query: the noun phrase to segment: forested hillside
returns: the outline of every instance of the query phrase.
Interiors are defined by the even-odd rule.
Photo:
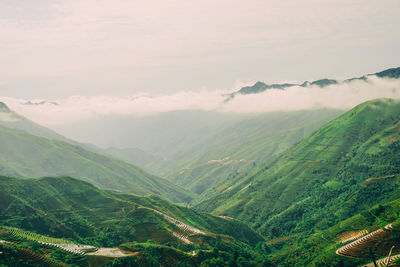
[[[153,211],[154,209],[202,230],[220,234],[227,234],[245,242],[254,244],[263,239],[244,225],[238,222],[196,212],[190,209],[178,206],[154,196],[144,196],[130,195],[108,191],[103,191],[86,182],[68,177],[49,177],[37,179],[2,177],[0,178],[1,192],[1,212],[0,223],[21,228],[43,234],[48,234],[56,237],[92,239],[102,242],[102,235],[110,234],[115,240],[104,240],[104,245],[118,245],[124,241],[132,241],[136,240],[145,241],[149,239],[161,242],[167,242],[174,237],[161,227],[159,235],[151,230],[157,231],[157,223],[165,224],[165,219]]]
[[[0,176],[0,251],[0,263],[14,264],[17,260],[29,266],[39,266],[43,265],[60,266],[64,263],[87,267],[88,261],[96,265],[111,260],[110,265],[115,266],[130,266],[143,265],[157,266],[161,264],[171,266],[186,261],[189,266],[198,265],[204,261],[211,263],[215,261],[230,262],[262,262],[264,257],[255,251],[255,245],[264,239],[239,221],[214,216],[178,206],[154,196],[140,196],[101,190],[86,182],[69,177],[49,177],[37,179],[17,178]]]
[[[400,102],[389,99],[381,99],[363,103],[322,127],[312,135],[286,151],[253,168],[247,176],[229,190],[196,206],[197,210],[213,212],[214,214],[231,216],[246,222],[267,238],[273,238],[301,232],[310,229],[326,229],[334,224],[376,204],[399,198],[398,183],[400,176]]]
[[[268,246],[268,250],[271,257],[271,264],[280,266],[305,265],[321,266],[325,265],[334,266],[364,266],[369,263],[373,267],[371,251],[378,263],[387,258],[393,245],[391,263],[399,264],[400,248],[398,245],[400,241],[399,215],[400,211],[400,198],[393,201],[373,206],[324,230],[320,231],[307,230],[287,239],[275,240],[267,242]]]
[[[314,131],[330,120],[340,115],[343,111],[326,109],[291,112],[278,112],[251,116],[215,134],[199,144],[178,155],[176,160],[163,168],[169,172],[168,176],[171,181],[201,195],[200,200],[219,194],[244,177],[247,170],[256,164],[265,160],[272,156],[285,150],[295,143],[310,135]]]

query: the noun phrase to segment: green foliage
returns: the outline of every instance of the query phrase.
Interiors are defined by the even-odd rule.
[[[39,241],[49,243],[74,243],[69,240],[57,238],[54,238],[42,235],[27,231],[25,231],[19,228],[4,226],[0,226],[0,230],[4,230],[1,232],[3,232],[0,236],[0,237],[6,235],[8,240],[24,240]]]
[[[284,247],[272,251],[271,255],[270,262],[289,266],[301,261],[303,265],[322,266],[327,264],[330,266],[353,266],[371,262],[371,258],[357,259],[352,259],[335,254],[335,250],[343,245],[336,236],[341,233],[352,230],[368,229],[370,232],[380,227],[382,228],[388,224],[400,220],[400,199],[383,204],[376,205],[359,213],[322,231],[309,232],[302,235],[297,238],[288,240]],[[374,248],[376,257],[381,257],[386,256],[392,244],[400,242],[398,231],[396,230],[392,232],[392,237],[385,241],[376,241],[376,245],[379,246],[388,242],[384,250],[379,252]]]
[[[0,266],[41,266],[58,267],[62,267],[67,266],[62,262],[68,262],[65,258],[61,258],[60,257],[61,261],[53,258],[53,251],[46,251],[38,250],[34,251],[32,248],[32,243],[24,243],[24,245],[17,245],[10,243],[0,243],[0,251],[3,253],[0,253]],[[74,264],[70,266],[78,266]],[[74,262],[79,262],[78,260]]]
[[[2,148],[0,151],[0,174],[7,175],[25,177],[34,177],[68,175],[78,177],[83,180],[88,181],[102,188],[118,190],[123,192],[141,194],[151,194],[160,195],[178,203],[183,202],[187,202],[192,198],[182,188],[178,187],[163,179],[156,177],[145,172],[137,167],[111,157],[95,153],[88,150],[79,145],[57,140],[52,140],[37,136],[32,135],[24,131],[0,126],[0,144]]]
[[[306,231],[326,229],[334,224],[376,204],[383,203],[400,197],[399,185],[400,179],[400,105],[398,101],[384,99],[371,101],[360,105],[322,127],[309,137],[282,153],[251,169],[246,177],[242,179],[227,192],[198,204],[195,209],[233,217],[248,223],[261,234],[270,239]]]
[[[259,251],[250,246],[240,242],[230,243],[223,242],[218,238],[216,239],[209,239],[207,245],[194,245],[191,251],[185,252],[175,248],[175,246],[168,247],[157,244],[141,243],[137,243],[129,245],[126,244],[123,246],[133,251],[138,251],[141,253],[143,263],[149,266],[223,266],[266,266],[268,259]]]
[[[267,159],[272,156],[285,150],[300,140],[306,137],[319,127],[340,114],[339,110],[319,110],[314,111],[280,112],[257,115],[253,115],[242,119],[230,126],[222,129],[204,140],[197,145],[187,149],[170,163],[163,167],[163,172],[168,174],[169,179],[177,184],[185,187],[200,195],[195,201],[202,200],[220,194],[239,181],[246,177],[247,170],[252,166]]]
[[[19,237],[30,240],[38,240],[51,243],[66,243],[70,241],[58,239],[49,239],[40,235],[45,235],[74,241],[83,244],[112,247],[131,241],[144,242],[148,240],[153,240],[158,243],[179,242],[172,234],[176,227],[152,210],[155,209],[183,222],[189,221],[201,230],[219,234],[229,235],[241,241],[254,244],[264,239],[240,222],[227,220],[175,205],[158,197],[129,195],[101,190],[86,182],[67,177],[31,179],[0,176],[0,225],[6,225],[5,229],[15,237]],[[35,233],[27,233],[11,227],[21,228]]]

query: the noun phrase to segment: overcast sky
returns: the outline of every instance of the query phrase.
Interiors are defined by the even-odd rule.
[[[204,0],[198,1],[180,0],[137,1],[129,0],[39,0],[0,0],[0,96],[56,99],[73,95],[92,96],[100,95],[129,96],[142,92],[153,94],[171,94],[179,91],[220,90],[229,89],[240,83],[261,80],[266,82],[311,80],[325,77],[336,78],[348,78],[400,66],[400,0],[334,0],[289,0],[236,1],[232,0]]]

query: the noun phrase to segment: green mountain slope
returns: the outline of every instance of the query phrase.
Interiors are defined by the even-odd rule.
[[[156,114],[142,115],[110,115],[98,116],[92,119],[71,124],[66,125],[54,126],[58,132],[62,133],[63,135],[82,142],[92,143],[102,147],[111,147],[140,149],[153,156],[172,161],[176,159],[175,155],[184,151],[189,147],[199,143],[222,128],[235,122],[243,116],[229,113],[197,110],[186,110],[182,111],[174,111]],[[162,173],[154,173],[159,176]]]
[[[68,139],[45,127],[39,125],[20,115],[13,111],[5,104],[0,101],[0,125],[10,128],[23,130],[33,135],[34,135],[51,139],[59,140],[72,143],[73,141]]]
[[[254,164],[265,160],[275,154],[283,151],[295,143],[307,136],[322,125],[341,114],[344,111],[329,109],[317,109],[313,110],[288,112],[278,112],[263,114],[230,115],[213,112],[181,112],[176,112],[148,118],[154,124],[150,128],[149,122],[145,123],[145,117],[138,121],[127,118],[125,125],[133,128],[125,130],[124,134],[132,133],[130,142],[138,142],[138,140],[145,140],[142,145],[144,149],[132,148],[109,148],[106,152],[126,161],[142,167],[148,172],[153,173],[184,187],[195,193],[201,195],[196,201],[204,199],[220,193],[245,176],[244,173]],[[156,147],[157,151],[145,144],[151,140],[151,146]],[[148,132],[146,137],[143,132],[146,128]],[[151,155],[146,148],[155,153]],[[119,125],[118,120],[114,124]],[[167,155],[162,151],[168,151]]]
[[[180,243],[180,239],[173,234],[181,229],[176,220],[206,233],[203,235],[216,238],[214,234],[229,235],[238,240],[251,244],[255,244],[263,239],[245,225],[235,220],[229,220],[194,211],[190,209],[178,206],[154,196],[140,196],[101,190],[86,182],[68,177],[49,177],[37,179],[15,178],[0,176],[0,225],[6,225],[20,228],[38,233],[60,238],[68,238],[84,243],[96,244],[102,246],[115,246],[127,242],[144,242],[150,239],[159,243],[176,242]],[[188,241],[195,243],[199,237],[185,228]]]
[[[156,162],[163,162],[163,158],[154,156],[138,148],[119,148],[111,147],[103,150],[109,154],[128,162],[138,166],[147,166],[152,163]]]
[[[189,189],[198,194],[203,194],[201,198],[206,198],[222,192],[245,177],[247,170],[259,162],[285,150],[298,141],[306,137],[325,123],[339,115],[343,111],[323,109],[292,112],[279,112],[252,116],[220,131],[199,144],[179,155],[178,159],[164,168],[168,170],[175,167],[176,171],[170,171],[169,179],[175,183]]]
[[[271,238],[302,232],[309,229],[324,229],[373,205],[399,198],[398,181],[400,170],[400,102],[388,99],[381,99],[363,103],[322,127],[312,135],[283,153],[272,158],[249,171],[247,177],[227,191],[196,206],[197,210],[210,211],[220,215],[227,215],[247,222],[265,236]]]
[[[257,264],[266,261],[259,250],[254,245],[262,242],[263,238],[239,221],[226,219],[199,212],[180,206],[175,205],[158,197],[152,196],[141,196],[101,190],[86,182],[68,177],[47,177],[38,179],[16,178],[0,176],[0,252],[0,264],[12,265],[18,263],[22,266],[85,266],[199,266],[204,262],[213,267],[213,261],[225,265],[237,262]]]
[[[268,241],[267,243],[272,265],[283,266],[291,266],[295,265],[308,266],[363,266],[368,263],[372,262],[369,250],[370,247],[374,255],[377,260],[388,255],[391,247],[395,245],[392,256],[400,253],[400,233],[398,232],[400,205],[400,199],[395,200],[381,205],[376,205],[338,223],[322,231],[306,231],[296,236],[275,242]],[[337,250],[357,240],[364,238],[365,241],[352,245],[351,253],[352,257],[341,256],[336,253]],[[378,230],[380,233],[372,238],[366,238],[367,235],[372,233]]]
[[[185,202],[190,200],[190,196],[180,188],[163,179],[151,175],[132,165],[116,159],[89,151],[77,145],[73,145],[62,141],[48,139],[32,135],[20,130],[12,129],[0,126],[0,173],[13,176],[32,177],[70,175],[93,183],[103,188],[118,190],[125,192],[140,194],[154,194],[166,197],[176,202]]]

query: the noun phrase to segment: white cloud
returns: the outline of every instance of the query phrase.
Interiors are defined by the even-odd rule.
[[[242,96],[236,98],[223,107],[223,110],[231,112],[262,112],[286,110],[297,110],[323,107],[341,109],[349,109],[360,103],[377,98],[400,98],[400,79],[382,79],[375,76],[369,76],[368,81],[357,80],[347,83],[342,83],[321,88],[317,86],[305,87],[296,86],[288,88],[285,90],[269,90],[262,93]]]
[[[357,80],[347,83],[343,83],[322,88],[316,86],[306,87],[295,86],[282,90],[269,90],[259,94],[239,95],[225,104],[226,95],[238,89],[228,90],[209,91],[204,89],[196,92],[184,91],[166,95],[151,96],[144,94],[139,94],[126,98],[111,96],[94,96],[90,97],[77,95],[61,99],[53,99],[58,105],[47,102],[41,105],[25,105],[26,102],[40,103],[44,99],[20,99],[8,97],[0,97],[0,101],[4,102],[17,112],[36,122],[47,126],[68,124],[74,122],[88,120],[104,115],[142,115],[180,110],[201,110],[240,113],[256,113],[276,111],[288,111],[326,107],[340,109],[349,109],[362,102],[372,99],[385,97],[390,98],[400,98],[400,79],[382,79],[371,75],[367,81]]]

